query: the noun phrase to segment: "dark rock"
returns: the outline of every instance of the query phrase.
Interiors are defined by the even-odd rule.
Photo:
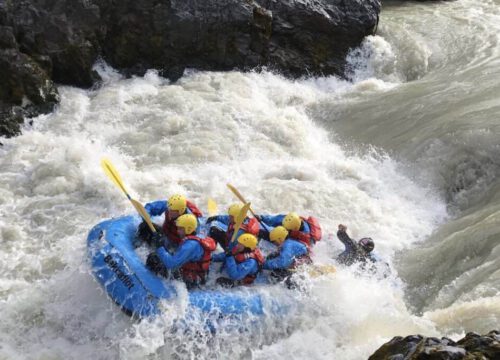
[[[462,349],[463,348],[455,347],[438,345],[438,346],[425,347],[418,355],[415,359],[424,360],[460,360],[465,358],[466,354],[466,350]]]
[[[0,95],[3,106],[20,106],[21,99],[29,99],[32,113],[43,112],[53,107],[56,94],[52,82],[89,88],[99,80],[99,75],[91,69],[99,56],[127,75],[143,75],[149,68],[157,69],[159,73],[176,81],[187,68],[206,70],[244,70],[266,67],[291,76],[344,74],[345,56],[351,48],[359,45],[365,36],[375,31],[380,10],[380,0],[345,1],[341,0],[172,0],[166,1],[146,0],[0,0],[0,62],[19,60],[33,70],[31,76],[19,66],[9,65],[10,71],[21,72],[3,76],[9,80]],[[41,96],[35,95],[34,86],[40,86]]]
[[[457,342],[457,345],[466,349],[468,352],[476,354],[479,353],[484,355],[492,359],[500,359],[500,337],[498,331],[493,331],[485,335],[481,336],[476,333],[467,333],[465,337]]]
[[[402,359],[407,359],[407,356],[414,353],[417,346],[422,342],[422,338],[419,334],[415,336],[408,336],[404,338],[400,337],[395,337],[390,341],[377,350],[370,358],[372,360],[389,359],[393,360],[401,358]]]
[[[425,345],[427,346],[439,344],[441,343],[441,340],[435,337],[427,337],[425,340]]]
[[[404,341],[409,342],[420,342],[423,338],[423,336],[419,335],[410,335],[406,337],[405,336]],[[393,340],[397,338],[397,337],[393,339]]]
[[[49,58],[52,65],[53,81],[60,83],[90,88],[95,80],[95,73],[91,70],[99,51],[99,39],[102,39],[104,33],[103,23],[98,6],[92,4],[91,0],[20,0],[6,2],[5,9],[7,21],[14,28],[17,41],[22,52],[30,56],[41,56],[45,59]]]
[[[0,50],[0,82],[2,85],[0,88],[0,134],[7,136],[13,136],[19,133],[20,129],[20,125],[23,121],[23,116],[31,117],[43,113],[51,112],[59,100],[59,96],[56,88],[46,72],[31,58],[15,49]]]
[[[390,357],[390,360],[403,360],[406,358],[401,354],[396,354],[398,355],[394,355]]]
[[[420,335],[408,336],[404,338],[400,337],[396,337],[387,343],[381,346],[374,354],[370,356],[369,360],[462,360],[496,360],[500,359],[500,335],[498,331],[493,331],[484,336],[474,333],[469,333],[462,339],[456,342],[450,339],[444,337],[440,340],[434,337],[427,338]]]
[[[17,48],[17,43],[15,37],[13,33],[13,28],[8,26],[0,26],[0,48],[8,49],[9,48]]]
[[[187,67],[210,70],[248,69],[261,66],[268,66],[289,75],[298,76],[309,74],[343,74],[345,57],[350,48],[359,45],[364,36],[372,33],[377,23],[380,4],[377,0],[366,0],[358,2],[346,2],[338,0],[276,1],[243,1],[237,0],[199,1],[189,0],[160,3],[153,1],[123,0],[119,6],[105,10],[109,15],[107,36],[103,46],[105,57],[113,66],[128,73],[141,74],[150,68],[158,68],[168,74],[172,68],[181,69]]]
[[[500,341],[500,332],[495,330],[494,330],[490,332],[486,335],[488,336],[496,340],[496,341]]]
[[[56,89],[47,74],[38,63],[28,56],[14,49],[9,49],[5,50],[0,50],[0,82],[8,85],[0,87],[0,99],[18,105],[23,105],[23,102],[28,101],[38,106],[46,106],[51,109],[51,103],[54,104],[58,102],[58,94]]]
[[[0,134],[1,134],[7,137],[11,137],[16,135],[20,133],[20,126],[23,122],[22,112],[16,111],[19,108],[12,107],[11,104],[7,105],[1,102],[0,103]]]
[[[446,337],[442,337],[441,342],[442,344],[446,345],[455,346],[456,344],[456,342],[451,339]]]

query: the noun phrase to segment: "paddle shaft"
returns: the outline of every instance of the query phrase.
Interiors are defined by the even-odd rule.
[[[101,165],[105,173],[112,181],[114,183],[118,186],[131,202],[135,209],[148,225],[148,226],[153,233],[156,233],[156,230],[147,212],[140,202],[137,201],[132,198],[127,191],[120,176],[118,172],[111,162],[107,159],[101,159]]]
[[[247,202],[239,191],[232,185],[228,183],[227,186],[233,193],[241,202],[246,204]],[[251,207],[250,206],[249,210],[251,213],[258,221],[263,227],[267,231],[269,232],[269,229],[253,211]]]

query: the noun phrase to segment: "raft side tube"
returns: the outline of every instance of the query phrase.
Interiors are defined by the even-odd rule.
[[[133,316],[144,317],[159,314],[158,303],[159,299],[150,293],[143,285],[136,275],[130,271],[126,265],[124,260],[114,248],[109,244],[94,255],[92,261],[92,266],[95,277],[104,288],[113,301],[119,305],[124,312]]]
[[[115,218],[101,222],[92,228],[88,236],[88,251],[91,269],[96,279],[103,287],[111,299],[119,305],[125,312],[141,318],[157,315],[163,311],[164,299],[168,302],[176,299],[178,295],[173,281],[168,280],[156,275],[145,266],[143,257],[144,253],[136,250],[133,244],[135,239],[137,227],[141,221],[140,217],[132,215]],[[229,319],[238,319],[248,315],[260,317],[266,313],[277,314],[286,314],[290,307],[275,299],[267,299],[250,287],[246,287],[239,289],[198,289],[188,291],[189,306],[199,309],[208,314],[218,314]],[[214,221],[213,225],[225,229],[225,224]],[[204,232],[208,232],[208,227],[205,223]]]
[[[235,293],[224,292],[216,290],[192,290],[189,294],[190,304],[206,312],[220,311],[226,315],[249,313],[255,315],[262,315],[264,312],[261,296],[257,294],[242,294],[241,292]]]

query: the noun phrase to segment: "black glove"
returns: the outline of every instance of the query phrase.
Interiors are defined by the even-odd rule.
[[[151,239],[151,243],[153,247],[158,248],[162,246],[163,246],[164,239],[161,233],[157,232],[156,232],[152,234]]]
[[[150,237],[152,233],[148,225],[145,221],[142,221],[140,225],[139,225],[136,233],[137,237],[141,239],[142,240],[146,240]]]
[[[165,277],[168,277],[169,273],[168,269],[165,266],[159,257],[156,253],[151,253],[147,258],[146,265],[148,269],[149,269],[156,274],[159,274]]]
[[[259,232],[258,237],[262,239],[270,241],[269,240],[269,232],[265,229],[263,228],[259,230]]]
[[[277,258],[280,254],[279,252],[274,252],[270,254],[266,257],[266,260],[269,260]]]
[[[206,223],[207,223],[217,220],[217,216],[210,216],[212,217],[208,217],[206,221]]]

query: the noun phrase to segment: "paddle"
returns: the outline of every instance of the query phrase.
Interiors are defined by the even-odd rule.
[[[241,202],[246,204],[247,202],[239,191],[232,185],[228,183],[227,186],[230,190]],[[260,219],[253,211],[250,207],[249,209],[252,214],[259,222],[264,228],[265,230],[269,232],[269,229]]]
[[[240,229],[243,222],[246,218],[247,217],[247,213],[250,207],[250,203],[246,203],[242,208],[238,214],[235,220],[234,231],[231,240],[228,245],[225,251],[226,252],[226,256],[230,254],[230,249],[232,243],[236,240],[236,236]],[[220,267],[219,272],[222,272],[225,266],[225,262],[223,262]]]
[[[335,266],[331,265],[315,264],[310,264],[312,265],[308,266],[307,271],[310,276],[314,278],[318,277],[322,275],[332,274],[336,272],[336,270]]]
[[[246,203],[242,208],[237,216],[235,220],[234,230],[230,243],[231,245],[235,240],[238,232],[247,216],[247,213],[250,208],[250,203]]]
[[[101,161],[101,165],[103,169],[106,174],[111,180],[114,183],[120,188],[131,202],[136,210],[148,225],[148,226],[153,233],[156,233],[156,230],[147,212],[140,202],[137,201],[132,198],[131,197],[126,190],[122,180],[119,174],[115,168],[112,164],[109,159],[103,158]]]
[[[217,203],[211,198],[209,198],[208,201],[208,210],[209,216],[213,216],[217,214],[218,210]]]

